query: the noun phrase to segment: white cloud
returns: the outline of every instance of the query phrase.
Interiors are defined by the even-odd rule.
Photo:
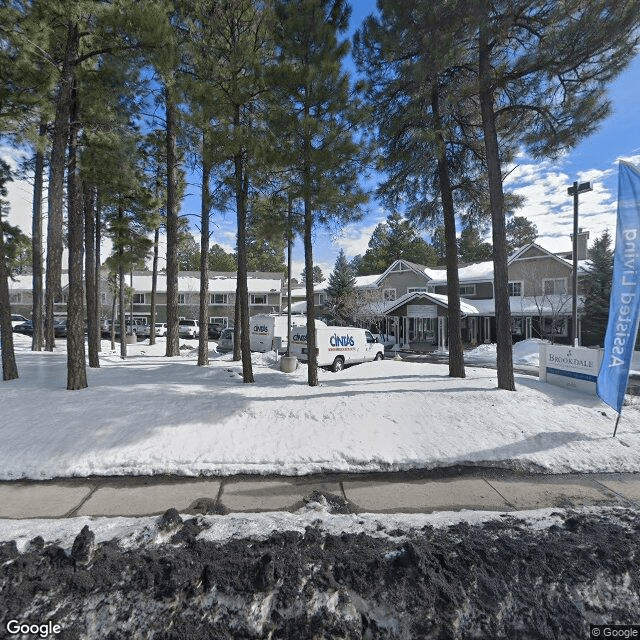
[[[546,160],[535,163],[524,162],[515,168],[505,181],[505,188],[525,197],[525,205],[516,213],[526,217],[538,227],[538,242],[547,249],[553,251],[570,250],[570,236],[573,231],[573,199],[566,191],[574,182],[562,169],[562,165]],[[579,226],[589,231],[591,241],[606,229],[615,229],[616,196],[607,183],[615,174],[615,169],[602,170],[593,168],[578,173],[579,181],[591,181],[592,191],[579,195]]]
[[[332,238],[333,245],[344,250],[347,258],[351,258],[359,254],[364,254],[367,250],[369,241],[373,232],[378,225],[386,220],[386,215],[381,215],[370,224],[366,226],[362,227],[355,224],[350,225]]]

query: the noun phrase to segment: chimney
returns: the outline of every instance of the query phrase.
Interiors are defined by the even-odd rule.
[[[585,231],[581,228],[579,228],[578,233],[577,248],[578,260],[587,260],[587,247],[589,236],[589,231]],[[573,244],[573,234],[570,234],[571,240]]]

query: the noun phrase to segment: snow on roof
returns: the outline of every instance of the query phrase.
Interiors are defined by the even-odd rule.
[[[33,274],[20,274],[8,279],[8,283],[10,291],[24,290],[31,291],[33,287]],[[61,287],[64,288],[68,286],[69,278],[67,271],[61,274]],[[43,285],[45,282],[46,274],[43,273]]]
[[[266,292],[280,292],[281,288],[281,280],[261,278],[253,278],[249,277],[247,281],[249,293]],[[209,293],[221,293],[234,292],[236,289],[236,278],[217,276],[209,278]],[[200,282],[199,277],[191,276],[178,276],[178,292],[199,292],[200,288]],[[133,273],[133,290],[140,292],[150,292],[152,287],[152,275],[142,275]],[[157,292],[166,292],[166,274],[158,274],[157,283]],[[125,281],[130,284],[130,276],[126,276]]]
[[[486,262],[474,263],[458,268],[458,274],[460,282],[470,281],[489,280],[493,278],[493,261],[484,261]],[[447,280],[446,268],[442,267],[437,269],[425,268],[425,273],[433,282],[433,284],[446,284]]]
[[[381,274],[374,274],[376,275],[358,276],[356,277],[356,281],[355,286],[359,288],[362,287],[369,287],[376,288],[376,282],[381,276]]]

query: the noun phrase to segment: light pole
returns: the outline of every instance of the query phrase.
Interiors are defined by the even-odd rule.
[[[573,185],[567,189],[568,194],[573,196],[574,211],[573,222],[573,247],[572,251],[573,263],[572,296],[572,344],[578,347],[577,318],[577,292],[578,270],[578,195],[581,193],[592,191],[591,182],[579,183],[575,180]]]

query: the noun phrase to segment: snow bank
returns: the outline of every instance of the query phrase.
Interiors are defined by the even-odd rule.
[[[530,376],[516,376],[517,393],[498,390],[495,371],[467,365],[465,379],[449,378],[447,365],[388,360],[355,366],[338,373],[319,371],[319,387],[308,387],[305,365],[290,374],[279,372],[274,353],[253,355],[255,384],[242,383],[242,365],[212,350],[211,365],[198,368],[194,349],[184,349],[179,357],[165,358],[159,345],[133,344],[126,360],[111,352],[101,354],[101,369],[88,370],[88,389],[66,392],[66,358],[62,348],[52,353],[30,353],[30,339],[16,334],[19,379],[0,384],[0,479],[132,474],[229,475],[239,473],[300,475],[328,471],[378,471],[444,467],[463,464],[563,472],[640,471],[640,405],[626,406],[616,439],[611,438],[616,414],[596,398],[543,383]]]

